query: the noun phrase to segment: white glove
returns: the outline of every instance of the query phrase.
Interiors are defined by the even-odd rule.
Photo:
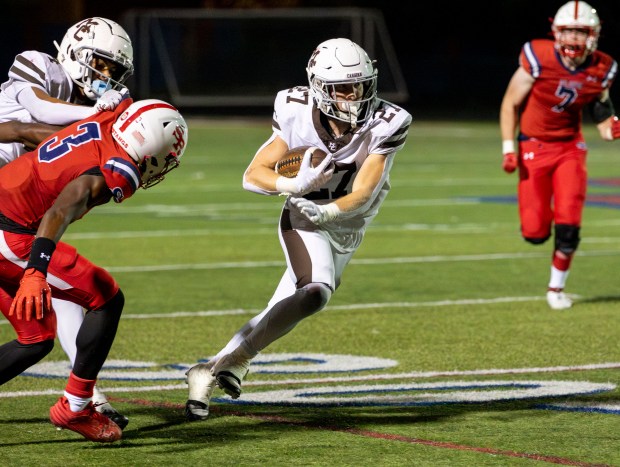
[[[329,169],[325,170],[332,160],[332,154],[327,155],[323,161],[316,167],[312,167],[311,162],[312,153],[317,147],[310,147],[304,154],[297,176],[293,178],[279,177],[276,181],[276,188],[280,193],[298,196],[311,192],[326,184],[332,178],[335,168],[333,164]]]
[[[340,208],[334,202],[323,205],[320,205],[304,198],[299,198],[291,197],[290,202],[300,210],[301,214],[316,225],[321,225],[337,218],[341,212]]]
[[[129,96],[128,90],[125,87],[122,91],[111,90],[105,91],[102,96],[98,98],[94,107],[97,112],[106,111],[111,111],[115,109],[125,98]]]

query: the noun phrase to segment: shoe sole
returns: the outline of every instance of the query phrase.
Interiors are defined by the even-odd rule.
[[[58,430],[67,430],[72,431],[80,435],[86,439],[93,442],[104,443],[109,443],[113,442],[118,441],[122,438],[122,434],[118,434],[111,433],[104,437],[97,437],[81,431],[77,429],[67,425],[61,425],[56,423],[52,421],[52,423],[56,428]]]
[[[209,414],[209,410],[208,405],[200,401],[194,400],[187,400],[185,407],[185,416],[187,421],[199,421],[206,420]]]
[[[236,399],[240,397],[242,391],[240,386],[241,382],[235,375],[230,372],[226,371],[220,371],[216,376],[216,381],[218,386],[227,394],[232,398]]]

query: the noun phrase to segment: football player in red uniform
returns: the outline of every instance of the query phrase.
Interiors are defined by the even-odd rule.
[[[126,80],[133,72],[133,47],[130,37],[118,23],[102,17],[93,17],[81,20],[69,28],[60,43],[54,42],[58,51],[56,58],[35,50],[23,51],[16,56],[8,72],[8,79],[0,85],[0,122],[16,121],[29,123],[42,122],[62,127],[91,116],[102,110],[112,110],[122,99]],[[85,311],[77,304],[53,298],[53,305],[57,313],[57,337],[72,365],[76,354],[76,337]],[[96,385],[93,399],[98,411],[111,418],[124,429],[129,420],[113,408],[102,391]],[[3,139],[0,143],[0,166],[8,163],[33,148],[26,149],[19,139]]]
[[[119,203],[133,195],[139,187],[147,188],[161,181],[166,174],[177,166],[187,144],[187,125],[176,108],[158,99],[133,102],[125,98],[114,111],[105,111],[71,125],[47,138],[32,152],[24,154],[2,168],[0,172],[0,308],[17,333],[17,339],[0,346],[0,384],[11,380],[51,352],[56,334],[56,315],[51,304],[51,295],[78,304],[87,310],[76,339],[77,353],[64,394],[50,410],[50,419],[54,425],[76,431],[91,441],[110,442],[120,439],[123,431],[112,420],[96,411],[91,400],[97,376],[111,348],[124,303],[123,294],[113,277],[105,270],[78,254],[74,247],[59,241],[69,224],[81,218],[93,207],[113,200]]]
[[[555,310],[567,309],[572,306],[572,299],[563,292],[571,263],[580,240],[580,230],[586,194],[587,177],[586,162],[587,148],[581,130],[583,108],[588,109],[603,139],[609,141],[620,137],[620,123],[614,115],[614,108],[608,93],[617,72],[617,63],[613,58],[596,49],[601,28],[597,11],[584,1],[569,1],[558,10],[553,20],[552,29],[555,40],[537,39],[526,43],[521,50],[518,68],[510,80],[501,105],[500,116],[500,129],[503,142],[503,169],[509,174],[519,168],[518,199],[522,237],[534,245],[545,243],[554,233],[554,247],[547,296],[548,305]],[[518,147],[515,150],[514,139],[518,128]]]

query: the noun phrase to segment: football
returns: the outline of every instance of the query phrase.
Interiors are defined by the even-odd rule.
[[[276,164],[275,170],[278,174],[288,178],[293,178],[298,174],[304,154],[310,146],[302,146],[290,149],[289,149]],[[312,167],[317,167],[324,159],[328,155],[320,149],[316,148],[312,153],[311,162]]]

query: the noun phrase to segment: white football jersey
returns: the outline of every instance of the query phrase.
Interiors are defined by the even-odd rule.
[[[355,249],[361,241],[366,227],[376,215],[390,188],[389,175],[394,156],[404,145],[412,119],[411,115],[400,107],[386,101],[378,100],[377,108],[373,115],[354,130],[347,133],[338,138],[333,138],[320,122],[321,112],[314,104],[307,87],[296,87],[278,92],[275,100],[273,122],[274,133],[284,140],[290,148],[302,146],[315,146],[333,155],[336,168],[333,176],[330,181],[318,190],[303,196],[319,204],[328,203],[351,192],[351,188],[361,166],[370,154],[382,154],[387,158],[382,180],[373,194],[373,198],[366,208],[351,215],[347,215],[321,226],[330,236],[333,242],[343,250]],[[293,205],[287,202],[286,208],[290,209],[293,227],[308,230],[316,230],[316,226],[301,215]]]
[[[56,59],[47,54],[36,51],[26,51],[17,55],[8,73],[9,79],[0,85],[0,122],[10,121],[33,122],[33,117],[17,100],[18,93],[27,87],[35,87],[41,89],[50,96],[66,102],[70,101],[73,88],[73,82]],[[0,144],[0,157],[9,162],[25,152],[24,146],[17,143]]]

